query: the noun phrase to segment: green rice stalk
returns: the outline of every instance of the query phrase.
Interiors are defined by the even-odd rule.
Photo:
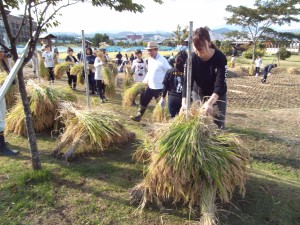
[[[77,64],[76,64],[72,67],[70,72],[72,75],[76,75],[77,77],[78,84],[79,83],[83,85],[84,85],[85,78],[84,80],[83,73],[84,67],[83,63],[79,63]]]
[[[58,80],[60,80],[70,67],[70,63],[66,62],[62,62],[64,63],[59,63],[55,65],[54,70],[55,79]]]
[[[171,199],[175,203],[182,203],[187,205],[191,208],[198,206],[209,200],[215,194],[206,194],[206,200],[204,191],[215,190],[215,193],[222,201],[227,202],[231,199],[236,186],[240,186],[240,192],[244,194],[249,165],[249,152],[245,149],[236,135],[219,130],[212,121],[211,117],[200,116],[199,109],[190,111],[198,113],[192,113],[189,119],[186,119],[184,114],[176,117],[170,125],[157,132],[157,137],[153,139],[151,161],[148,167],[144,180],[133,189],[136,192],[140,192],[142,197],[139,209],[143,209],[148,201],[164,202]],[[208,206],[209,211],[213,212],[213,207]],[[210,215],[211,221],[214,221],[215,216]]]
[[[126,90],[125,90],[122,101],[122,105],[126,107],[127,106],[131,106],[131,105],[133,101],[138,95],[144,91],[147,86],[147,84],[140,82],[135,82],[131,87]]]
[[[104,66],[102,66],[102,73],[103,81],[105,85],[105,95],[109,97],[114,97],[116,93],[115,82],[115,78],[112,72],[108,67]]]
[[[164,123],[162,122],[167,122],[169,113],[168,109],[165,105],[165,107],[162,107],[158,104],[157,103],[153,111],[152,116],[152,120],[155,122]]]
[[[64,144],[57,144],[60,146],[59,149],[55,149],[55,154],[57,154],[68,149],[63,157],[67,159],[74,155],[76,149],[80,149],[84,152],[97,151],[104,151],[111,146],[117,144],[128,142],[132,138],[132,134],[114,117],[112,112],[96,111],[89,111],[75,108],[71,103],[63,103],[60,107],[60,113],[65,125],[64,133],[60,137],[59,142]]]
[[[151,148],[152,146],[150,140],[146,139],[145,139],[143,143],[136,149],[132,157],[133,157],[134,160],[139,163],[143,163],[147,162],[151,158],[151,154],[152,150]]]
[[[27,84],[27,90],[33,121],[33,125],[36,133],[40,133],[48,130],[54,127],[55,123],[56,123],[55,119],[58,115],[58,110],[57,112],[59,102],[64,101],[76,101],[76,96],[68,88],[64,88],[53,86],[49,86],[45,84],[38,84],[31,80]],[[25,136],[27,135],[26,128],[24,111],[21,99],[18,99],[17,104],[11,110],[7,115],[6,120],[6,130],[12,132],[16,134]]]
[[[12,108],[14,104],[15,104],[17,100],[18,88],[17,84],[12,84],[8,90],[5,96],[6,106],[7,110],[8,109]],[[8,74],[5,72],[0,72],[0,83],[2,86],[4,82],[7,77]]]

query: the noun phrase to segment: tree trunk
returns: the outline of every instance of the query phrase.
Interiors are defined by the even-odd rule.
[[[32,166],[34,170],[40,170],[42,169],[41,162],[40,162],[38,150],[36,142],[36,137],[33,125],[33,121],[31,112],[29,102],[27,95],[24,79],[23,74],[23,65],[18,72],[18,79],[19,89],[24,109],[26,123],[28,139],[29,140],[30,150],[32,162]]]
[[[252,56],[252,62],[254,65],[255,59],[256,55],[255,57],[256,43],[256,41],[253,42]]]

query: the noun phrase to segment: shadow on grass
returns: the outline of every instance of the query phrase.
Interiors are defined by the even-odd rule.
[[[283,180],[281,180],[276,177],[266,176],[263,174],[259,174],[255,172],[247,183],[246,188],[247,191],[245,197],[243,198],[237,193],[234,194],[231,204],[222,204],[221,207],[224,211],[219,212],[219,217],[222,222],[219,224],[241,225],[239,224],[248,225],[256,225],[260,224],[273,225],[292,225],[300,224],[300,204],[299,206],[300,198],[300,184],[295,186]]]

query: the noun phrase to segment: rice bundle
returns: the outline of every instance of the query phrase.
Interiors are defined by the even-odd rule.
[[[105,95],[109,97],[114,97],[116,93],[115,82],[115,78],[112,72],[108,67],[104,66],[102,66],[102,75],[103,81],[105,85]]]
[[[10,109],[15,103],[17,99],[18,88],[16,84],[12,84],[8,90],[5,96],[6,106],[7,109]],[[0,83],[2,86],[4,82],[7,77],[8,74],[5,72],[0,72]]]
[[[107,66],[112,72],[113,77],[116,78],[118,74],[118,69],[116,64],[112,62],[109,62],[108,61]]]
[[[66,62],[62,62],[64,63],[59,63],[55,65],[54,70],[55,79],[58,80],[60,80],[70,67],[70,63]]]
[[[93,151],[91,150],[103,151],[112,145],[117,144],[124,143],[128,141],[133,137],[131,133],[117,120],[113,117],[111,112],[95,111],[89,111],[81,109],[77,109],[70,103],[62,103],[60,107],[60,113],[62,117],[65,124],[65,128],[63,133],[60,137],[60,141],[57,147],[54,151],[54,155],[57,155],[66,148],[66,152],[62,156],[67,159],[73,156],[76,149],[80,149],[83,151]]]
[[[38,55],[37,53],[38,57],[39,65],[40,77],[45,80],[48,80],[49,78],[49,72],[44,63],[44,61],[42,57],[41,52],[38,51]]]
[[[251,64],[249,68],[249,76],[254,76],[255,74],[255,69],[253,64]]]
[[[36,133],[47,131],[50,127],[51,129],[55,124],[55,119],[57,115],[58,103],[61,101],[72,101],[76,100],[76,96],[67,88],[63,89],[61,87],[49,86],[42,84],[38,84],[31,80],[27,83],[27,89],[33,121],[33,125]],[[24,111],[21,99],[18,99],[17,103],[7,115],[6,122],[6,131],[12,132],[16,134],[25,136],[27,135],[26,128]]]
[[[84,67],[83,63],[77,63],[79,64],[75,64],[71,69],[70,72],[72,75],[76,75],[77,77],[77,81],[81,84],[83,85],[84,84],[84,80],[85,80],[83,76]]]
[[[123,81],[123,88],[124,92],[126,90],[134,84],[134,81],[133,77],[131,73],[131,69],[130,65],[126,65],[125,69],[125,73]]]
[[[175,118],[171,124],[158,132],[156,137],[152,139],[151,145],[151,161],[148,167],[146,176],[143,181],[132,189],[131,195],[134,200],[141,199],[139,209],[142,210],[148,201],[152,202],[155,201],[159,205],[168,200],[172,200],[173,204],[178,203],[187,204],[191,210],[195,206],[200,206],[202,215],[201,224],[216,224],[215,208],[215,198],[219,197],[222,201],[227,202],[231,199],[236,186],[240,186],[240,191],[244,196],[249,162],[249,153],[241,144],[236,135],[224,132],[216,128],[210,118],[199,115],[199,109],[192,110],[190,118],[186,120],[185,115],[181,115]]]
[[[133,101],[138,95],[139,94],[144,91],[147,86],[147,84],[140,82],[135,82],[131,87],[126,90],[125,91],[124,93],[122,102],[123,106],[131,106],[131,105]]]
[[[158,123],[167,122],[168,115],[168,111],[169,112],[167,107],[162,107],[158,104],[157,103],[153,111],[152,116],[152,120],[155,122],[160,122]]]
[[[295,67],[290,67],[288,68],[287,69],[287,73],[292,75],[299,74],[299,70]]]

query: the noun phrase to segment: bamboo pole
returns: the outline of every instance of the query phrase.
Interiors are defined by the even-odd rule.
[[[190,107],[191,103],[191,82],[192,64],[192,59],[191,55],[192,51],[192,39],[193,27],[193,23],[194,22],[190,21],[188,43],[188,52],[187,69],[187,87],[186,102],[187,106],[186,113],[186,118],[189,118]]]
[[[90,109],[90,100],[89,87],[88,72],[87,74],[88,69],[86,59],[85,41],[85,39],[84,30],[82,30],[82,54],[83,52],[82,56],[84,67],[85,80],[86,88],[86,93],[87,107],[89,111]]]

